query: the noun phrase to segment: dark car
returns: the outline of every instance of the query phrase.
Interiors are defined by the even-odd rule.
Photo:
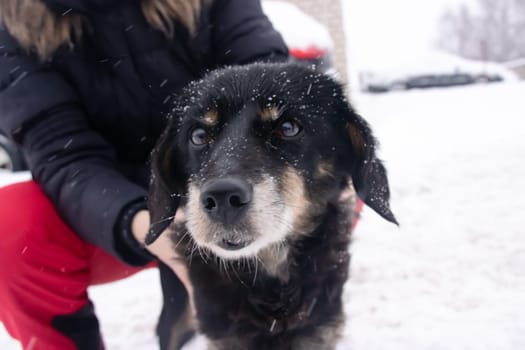
[[[13,171],[17,171],[26,170],[27,167],[24,159],[22,154],[16,145],[12,142],[6,137],[0,133],[0,169],[4,170]]]
[[[473,84],[476,83],[476,78],[470,74],[464,73],[456,73],[452,74],[439,74],[423,75],[412,77],[407,79],[404,83],[406,89],[422,88],[445,87]]]

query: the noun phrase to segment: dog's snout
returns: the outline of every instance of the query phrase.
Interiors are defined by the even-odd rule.
[[[253,189],[251,185],[242,179],[234,178],[228,178],[210,181],[203,186],[201,194],[201,203],[204,210],[212,219],[227,224],[234,224],[242,215],[252,200]]]

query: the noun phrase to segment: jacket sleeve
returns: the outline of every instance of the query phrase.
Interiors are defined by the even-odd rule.
[[[258,61],[285,61],[288,57],[288,50],[281,36],[273,27],[261,8],[260,0],[214,0],[211,11],[212,37],[215,55],[218,65],[243,64]]]
[[[37,58],[22,51],[14,39],[4,28],[0,26],[0,130],[19,144],[25,156],[34,179],[39,183],[62,217],[71,228],[87,241],[104,249],[115,256],[133,265],[143,265],[151,259],[140,247],[134,247],[116,231],[123,211],[145,200],[146,190],[129,181],[115,169],[115,157],[111,146],[89,126],[80,101],[75,91],[62,76],[48,64],[40,62]]]

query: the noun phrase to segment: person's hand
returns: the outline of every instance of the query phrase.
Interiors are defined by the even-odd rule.
[[[171,240],[168,236],[168,232],[164,231],[152,244],[145,246],[147,250],[168,266],[174,271],[186,288],[190,296],[190,300],[192,300],[192,287],[189,279],[187,267],[183,258],[177,255],[173,248],[173,244]],[[132,233],[137,241],[143,243],[149,229],[150,223],[150,216],[148,210],[139,210],[132,219]],[[175,223],[183,223],[185,220],[183,209],[179,208],[176,213],[174,220]],[[174,225],[178,227],[183,225]]]

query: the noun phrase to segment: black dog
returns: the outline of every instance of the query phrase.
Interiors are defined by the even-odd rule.
[[[224,350],[318,350],[334,348],[344,321],[342,299],[343,286],[348,277],[351,205],[340,197],[351,181],[360,199],[390,222],[396,222],[389,208],[389,190],[385,169],[375,155],[375,142],[367,123],[355,113],[345,98],[341,86],[329,77],[295,64],[255,64],[247,66],[220,70],[189,86],[173,111],[169,125],[152,156],[153,173],[149,202],[153,225],[147,240],[151,243],[166,226],[179,206],[184,206],[187,220],[186,229],[172,227],[173,248],[186,258],[193,287],[198,329],[209,339],[211,349]],[[163,348],[178,349],[192,332],[188,311],[181,308],[180,285],[163,267],[165,304],[159,327],[172,335],[161,341]]]

